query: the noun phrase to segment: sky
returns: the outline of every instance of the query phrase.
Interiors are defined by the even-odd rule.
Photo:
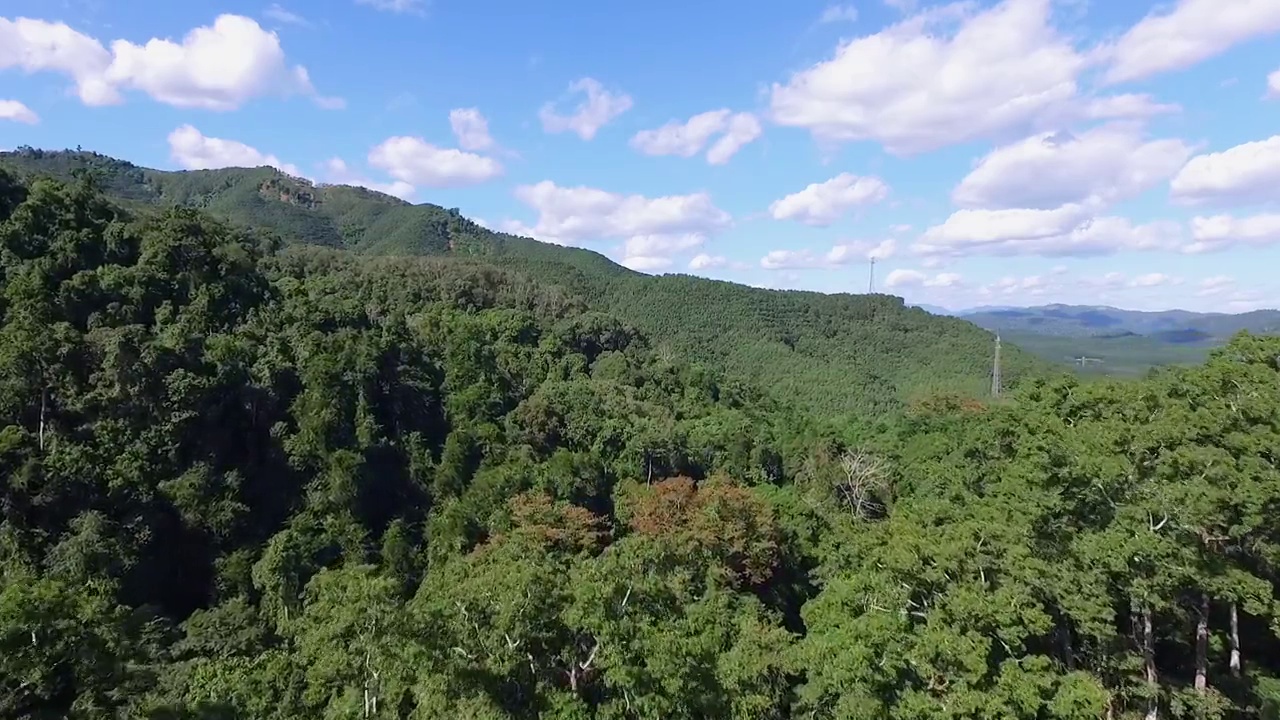
[[[1066,303],[1234,312],[1280,305],[1280,0],[961,0],[863,0],[842,4],[796,0],[652,0],[645,2],[470,0],[235,0],[177,3],[167,0],[3,0],[0,4],[0,147],[86,148],[162,170],[271,165],[314,182],[362,185],[415,201],[455,208],[489,228],[595,250],[643,273],[688,273],[769,288],[892,293],[917,303],[949,308]]]

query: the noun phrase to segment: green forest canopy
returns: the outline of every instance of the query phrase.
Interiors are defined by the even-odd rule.
[[[1280,695],[1275,596],[1280,535],[1280,340],[1241,335],[1203,364],[1124,384],[1031,377],[1005,402],[990,405],[950,394],[923,398],[871,431],[830,424],[672,354],[569,292],[509,271],[448,258],[384,259],[331,250],[286,250],[190,208],[130,217],[84,182],[20,184],[0,173],[0,718],[898,718],[1275,718]]]
[[[767,290],[683,275],[653,277],[630,271],[591,251],[557,246],[489,230],[464,218],[456,209],[410,204],[387,195],[348,186],[318,186],[269,168],[166,172],[146,169],[90,152],[26,150],[0,154],[0,164],[30,178],[45,175],[64,180],[88,171],[109,197],[131,208],[151,209],[175,205],[197,207],[236,226],[273,234],[285,242],[345,249],[362,255],[447,257],[498,266],[544,284],[557,286],[583,301],[588,308],[612,316],[643,333],[657,350],[679,359],[705,364],[831,417],[875,417],[940,390],[984,398],[989,392],[994,335],[963,320],[932,315],[888,295],[825,295],[811,292]],[[1028,372],[1044,372],[1048,365],[1007,344],[1001,374],[1009,385]]]

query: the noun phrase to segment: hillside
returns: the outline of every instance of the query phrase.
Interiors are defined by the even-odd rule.
[[[171,172],[147,169],[93,152],[23,150],[0,154],[0,165],[25,178],[48,176],[66,181],[88,170],[105,194],[133,209],[192,206],[239,226],[275,234],[285,242],[344,249],[364,255],[463,257],[518,272],[543,283],[558,285],[596,310],[613,315],[648,335],[659,348],[690,360],[706,362],[782,396],[830,415],[873,415],[899,407],[921,394],[942,391],[981,396],[988,386],[992,335],[963,320],[934,316],[891,296],[832,295],[768,290],[680,275],[653,277],[631,271],[592,251],[552,245],[487,229],[463,217],[460,211],[427,204],[413,205],[387,195],[349,186],[316,185],[269,168]],[[1005,356],[1004,376],[1011,385],[1028,372],[1042,372],[1050,366],[1011,346]]]

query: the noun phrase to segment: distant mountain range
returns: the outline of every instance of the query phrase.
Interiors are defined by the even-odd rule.
[[[1035,307],[984,307],[943,313],[967,320],[985,329],[997,332],[1007,342],[1053,362],[1073,363],[1082,374],[1138,377],[1159,366],[1201,363],[1213,348],[1219,347],[1240,330],[1263,334],[1280,333],[1280,310],[1262,310],[1238,314],[1193,312],[1182,310],[1154,311],[1134,311],[1105,306],[1081,306],[1057,304]]]
[[[1280,333],[1280,310],[1260,310],[1238,314],[1193,312],[1184,310],[1150,311],[1125,310],[1107,306],[1083,306],[1056,304],[1036,307],[986,307],[951,313],[992,331],[1021,334],[1027,333],[1063,337],[1088,338],[1116,338],[1128,336],[1140,336],[1160,342],[1183,345],[1217,345],[1242,330],[1263,334]]]

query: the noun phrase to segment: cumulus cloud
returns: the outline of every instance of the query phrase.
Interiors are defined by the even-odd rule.
[[[885,285],[890,289],[916,286],[930,288],[950,288],[957,287],[963,284],[962,276],[953,272],[946,272],[932,275],[913,269],[895,269],[886,276]]]
[[[319,96],[304,66],[288,65],[277,35],[262,28],[255,20],[238,15],[222,14],[211,25],[194,28],[179,41],[154,38],[141,45],[123,39],[112,41],[109,52],[99,41],[64,24],[24,18],[13,20],[0,18],[0,70],[17,67],[27,72],[55,72],[71,77],[80,100],[91,107],[122,102],[124,90],[141,91],[158,102],[178,107],[221,111],[232,110],[259,96],[300,94],[311,97],[324,108],[342,107],[342,99]]]
[[[622,248],[623,254],[622,264],[634,270],[648,271],[667,267],[671,265],[673,256],[701,247],[707,238],[701,233],[693,232],[682,234],[657,234],[639,235],[627,238]]]
[[[1180,112],[1182,108],[1179,104],[1158,102],[1150,94],[1139,94],[1129,93],[1090,99],[1077,109],[1069,108],[1064,111],[1063,120],[1101,120],[1126,119],[1144,119],[1156,116]]]
[[[386,172],[394,178],[413,185],[439,188],[472,185],[484,182],[502,175],[504,170],[502,165],[494,159],[450,148],[438,148],[419,137],[397,136],[389,138],[373,148],[368,155],[369,164]]]
[[[1235,286],[1235,279],[1230,276],[1224,275],[1216,275],[1201,280],[1197,285],[1196,295],[1199,297],[1212,297],[1229,291]]]
[[[1052,0],[1004,0],[992,7],[978,10],[975,3],[963,2],[931,7],[877,33],[841,42],[832,57],[771,86],[771,118],[779,124],[807,129],[818,139],[827,142],[875,140],[895,154],[909,154],[1032,127],[1046,117],[1087,116],[1090,102],[1098,102],[1092,113],[1114,117],[1129,109],[1149,114],[1153,108],[1143,102],[1082,98],[1076,80],[1090,60],[1049,24]]]
[[[337,157],[325,161],[325,181],[331,184],[362,187],[397,197],[404,200],[410,200],[415,192],[414,186],[401,180],[397,180],[390,182],[378,182],[366,178],[349,168],[345,161]],[[484,225],[479,219],[472,219],[479,224]]]
[[[898,273],[890,273],[896,291],[920,301],[930,302],[950,307],[970,307],[993,304],[1022,306],[1052,303],[1085,304],[1109,304],[1121,307],[1163,309],[1175,304],[1179,306],[1198,305],[1187,309],[1215,310],[1235,312],[1259,306],[1261,294],[1239,290],[1230,277],[1218,276],[1194,280],[1156,270],[1149,270],[1132,273],[1112,272],[1071,276],[1061,272],[1037,273],[1026,275],[1006,275],[991,279],[975,281],[948,273],[933,275],[918,270],[906,269]]]
[[[495,144],[489,133],[487,121],[477,108],[461,108],[451,110],[449,116],[451,127],[460,147],[465,150],[478,151],[484,151],[492,149]]]
[[[1125,218],[1094,215],[1089,208],[1078,204],[1069,204],[1053,209],[1031,209],[1025,208],[990,210],[963,209],[953,213],[944,223],[929,228],[911,248],[916,254],[942,257],[1036,255],[1050,257],[1104,255],[1125,251],[1177,249],[1183,242],[1182,229],[1175,223],[1162,221],[1136,226]]]
[[[683,122],[671,121],[658,128],[639,132],[631,138],[630,143],[634,149],[648,155],[661,156],[670,155],[689,157],[699,153],[715,135],[722,135],[706,153],[707,163],[714,165],[724,164],[743,147],[758,138],[762,133],[761,124],[755,116],[749,113],[734,113],[726,108],[697,114]]]
[[[727,258],[723,256],[715,256],[705,253],[701,253],[691,258],[688,264],[689,269],[696,270],[705,270],[719,268],[728,264]]]
[[[1241,144],[1220,152],[1195,156],[1171,180],[1171,193],[1174,200],[1186,204],[1222,203],[1226,204],[1280,201],[1280,134],[1268,139]]]
[[[40,121],[38,115],[24,104],[15,100],[2,99],[0,102],[0,120],[9,120],[26,124],[36,124]]]
[[[888,196],[889,188],[882,180],[873,176],[859,176],[848,173],[843,173],[821,183],[810,184],[802,190],[784,197],[771,204],[770,213],[773,218],[779,220],[795,220],[812,226],[827,226],[834,222],[842,215],[855,207],[876,203]]]
[[[572,131],[583,140],[593,140],[599,129],[633,107],[632,97],[624,93],[613,93],[605,89],[599,81],[589,77],[573,81],[567,90],[570,95],[582,93],[586,96],[574,109],[571,114],[563,114],[558,111],[554,102],[548,102],[540,110],[539,115],[544,131],[550,133]]]
[[[663,269],[673,264],[675,256],[700,248],[710,235],[728,227],[732,223],[731,215],[716,207],[707,193],[653,197],[620,194],[587,187],[561,187],[550,181],[543,181],[537,184],[518,186],[515,192],[516,198],[537,212],[539,217],[533,226],[510,220],[503,226],[506,231],[561,245],[578,245],[600,240],[622,240],[621,253],[623,264],[633,269],[647,271]]]
[[[760,267],[770,270],[787,270],[829,268],[842,266],[856,261],[879,260],[886,259],[892,256],[896,248],[896,241],[891,238],[877,242],[860,241],[834,245],[827,253],[818,254],[808,249],[792,250],[776,250],[768,252],[760,261]]]
[[[230,167],[252,167],[271,166],[297,177],[306,177],[296,166],[283,162],[273,155],[264,153],[253,147],[237,141],[205,136],[192,125],[184,124],[170,133],[167,138],[172,160],[185,169],[214,169]]]
[[[1220,251],[1242,246],[1262,247],[1280,244],[1280,214],[1271,213],[1239,218],[1228,215],[1218,215],[1207,217],[1194,217],[1191,222],[1191,243],[1183,248],[1184,252],[1196,254]]]
[[[664,269],[671,266],[673,262],[671,258],[667,257],[653,256],[627,256],[622,259],[621,264],[630,269],[640,272],[651,272]]]
[[[1272,0],[1180,0],[1169,10],[1151,12],[1102,53],[1111,61],[1103,79],[1111,84],[1143,79],[1165,72],[1180,70],[1222,53],[1234,45],[1253,39],[1280,32],[1280,4]]]
[[[1066,132],[1041,133],[994,150],[984,157],[953,191],[952,200],[961,207],[996,209],[1020,208],[1049,209],[1072,203],[1099,206],[1134,197],[1165,181],[1179,171],[1191,155],[1192,149],[1180,140],[1145,140],[1140,129],[1133,124],[1113,124],[1095,128],[1076,135]]]

